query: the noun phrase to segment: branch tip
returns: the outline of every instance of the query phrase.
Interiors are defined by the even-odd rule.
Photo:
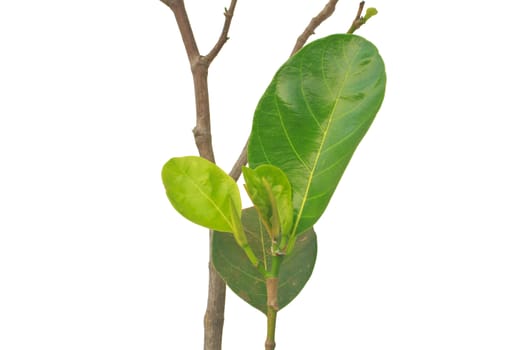
[[[218,54],[228,39],[229,39],[228,34],[236,6],[237,0],[231,0],[230,6],[227,9],[225,6],[224,11],[225,20],[224,22],[222,31],[220,36],[215,45],[206,56],[211,63]]]
[[[367,9],[364,16],[362,16],[363,8],[364,10],[365,1],[361,1],[358,9],[357,14],[352,24],[347,33],[352,34],[363,25],[372,17],[376,15],[378,13],[377,9],[372,7]]]
[[[314,30],[323,22],[332,15],[335,10],[336,5],[339,0],[329,0],[326,4],[324,8],[313,18],[303,32],[298,38],[295,46],[292,51],[291,56],[292,56],[303,47],[306,42],[310,36],[314,34]]]

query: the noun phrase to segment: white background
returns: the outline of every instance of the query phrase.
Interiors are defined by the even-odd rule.
[[[160,168],[169,157],[196,154],[191,131],[194,124],[193,86],[186,57],[172,12],[160,1],[148,0],[46,0],[1,1],[0,15],[0,350],[76,349],[201,349],[207,284],[207,231],[187,222],[170,207],[160,179]],[[319,252],[314,275],[295,301],[278,314],[277,349],[307,349],[406,350],[525,349],[525,164],[523,16],[512,1],[374,1],[367,2],[380,12],[357,33],[376,43],[386,63],[388,78],[386,98],[377,119],[354,156],[326,212],[318,224]],[[239,1],[228,42],[209,71],[213,132],[218,164],[229,171],[249,133],[254,107],[279,65],[284,62],[308,21],[325,5],[323,0],[290,0]],[[228,292],[223,349],[262,349],[265,335],[265,317]],[[187,5],[201,52],[206,54],[219,36],[228,0],[192,0]],[[318,29],[315,38],[347,30],[356,11],[358,1],[340,1],[336,13]]]

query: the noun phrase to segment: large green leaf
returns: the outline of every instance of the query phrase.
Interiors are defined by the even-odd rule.
[[[385,67],[376,47],[368,41],[356,35],[337,34],[312,42],[287,61],[277,72],[256,108],[248,151],[249,166],[254,169],[261,164],[273,164],[285,172],[293,188],[293,203],[296,217],[292,234],[300,233],[313,225],[324,211],[354,151],[367,131],[380,107],[384,96],[386,80]]]
[[[215,164],[203,158],[194,156],[172,158],[165,164],[162,170],[162,178],[168,198],[176,210],[187,219],[199,225],[215,230],[234,232],[234,224],[231,216],[241,216],[241,204],[240,193],[236,182]]]
[[[262,312],[266,314],[266,288],[265,279],[257,268],[255,268],[231,235],[216,232],[213,236],[212,249],[212,257],[215,268],[231,289],[240,297],[248,303]],[[288,304],[298,295],[310,277],[314,267],[317,249],[316,235],[312,228],[298,238],[292,253],[285,256],[280,267],[278,293],[278,303],[280,310]],[[249,208],[242,211],[242,222],[250,245],[257,256],[269,267],[271,262],[270,241],[266,232],[258,217],[257,211],[253,208]]]

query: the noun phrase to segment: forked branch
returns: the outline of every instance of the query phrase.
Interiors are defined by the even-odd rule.
[[[184,45],[190,65],[193,78],[196,112],[196,125],[193,131],[196,145],[201,156],[213,162],[215,161],[212,140],[209,97],[207,76],[210,64],[218,54],[228,39],[228,35],[237,0],[231,0],[230,7],[224,11],[225,21],[218,41],[205,57],[200,54],[187,13],[183,0],[161,0],[173,11]],[[204,350],[221,350],[222,334],[224,319],[225,295],[225,284],[211,263],[211,246],[210,249],[209,278],[207,307],[204,319]],[[210,246],[213,233],[210,231]]]

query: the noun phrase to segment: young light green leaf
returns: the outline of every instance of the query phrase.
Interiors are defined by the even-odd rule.
[[[313,225],[323,213],[351,157],[370,126],[383,101],[386,79],[384,63],[375,46],[367,40],[355,35],[337,34],[314,41],[290,58],[277,72],[256,108],[248,151],[248,158],[251,169],[264,164],[274,164],[286,174],[292,186],[295,217],[292,235],[299,234]]]
[[[370,7],[372,8],[367,8],[365,15],[363,18],[363,20],[365,23],[372,17],[378,14],[378,10],[376,8]]]
[[[246,188],[248,193],[261,217],[262,222],[270,236],[275,240],[280,233],[284,237],[288,236],[291,230],[293,223],[292,189],[287,177],[283,171],[273,165],[268,164],[259,166],[255,169],[243,167],[243,175],[246,182]]]
[[[203,158],[195,156],[172,158],[165,164],[162,170],[162,178],[168,198],[176,210],[187,219],[199,225],[215,230],[226,232],[233,232],[234,226],[232,219],[232,213],[240,217],[242,208],[239,190],[234,180],[215,164]]]

